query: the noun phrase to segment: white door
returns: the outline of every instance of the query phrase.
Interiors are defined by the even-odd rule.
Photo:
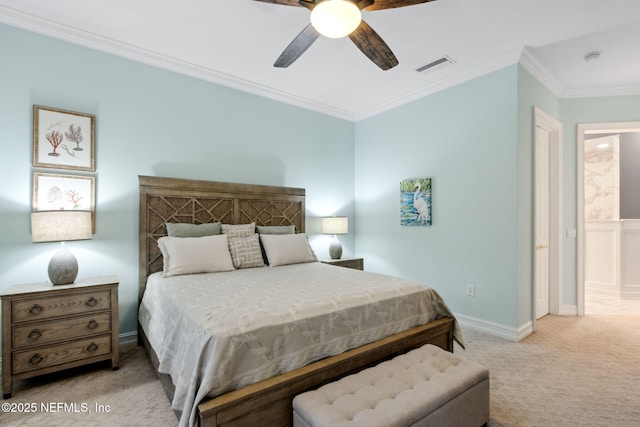
[[[534,238],[535,244],[534,264],[535,318],[540,318],[549,313],[549,280],[550,276],[549,259],[549,242],[550,204],[549,199],[550,169],[549,154],[551,133],[544,128],[536,127],[535,152],[535,234]]]

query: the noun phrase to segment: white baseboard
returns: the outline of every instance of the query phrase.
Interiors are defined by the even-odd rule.
[[[532,323],[528,322],[524,325],[516,329],[508,326],[476,318],[470,316],[455,314],[456,317],[459,323],[463,326],[482,331],[490,334],[510,341],[519,342],[527,336],[532,333]]]
[[[533,323],[530,321],[525,324],[519,327],[518,330],[518,342],[522,340],[528,336],[533,333]]]
[[[137,343],[137,338],[138,340],[137,334],[138,336],[137,331],[134,331],[130,332],[119,334],[119,343],[120,345],[133,343]]]
[[[575,305],[562,305],[561,307],[560,305],[559,315],[566,316],[577,316],[578,314],[577,306]]]

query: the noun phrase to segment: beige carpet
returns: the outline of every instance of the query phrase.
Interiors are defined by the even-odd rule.
[[[102,363],[21,381],[14,383],[12,397],[1,403],[29,404],[36,403],[38,409],[33,413],[12,413],[0,412],[0,426],[76,426],[80,427],[99,426],[172,426],[177,424],[177,420],[171,408],[168,400],[143,347],[137,347],[135,343],[120,346],[120,370],[112,371],[109,363]],[[77,409],[61,407],[59,412],[44,412],[39,405],[43,403],[57,409],[58,402],[76,405]],[[109,405],[109,412],[96,412],[96,405]],[[83,402],[91,412],[83,412]]]
[[[518,344],[471,330],[464,330],[468,350],[456,352],[468,359],[474,360],[489,368],[491,379],[491,426],[594,426],[623,427],[640,426],[640,316],[602,315],[585,317],[547,316],[539,320],[537,331]]]
[[[640,427],[640,316],[613,315],[609,316],[563,317],[548,316],[538,321],[538,331],[520,343],[509,342],[475,330],[463,329],[467,346],[466,352],[456,347],[457,355],[480,362],[491,371],[491,427],[578,426]],[[79,426],[171,426],[178,424],[162,388],[153,371],[143,348],[127,345],[121,348],[120,370],[114,372],[106,365],[98,365],[20,382],[14,386],[14,397],[1,403],[27,404],[36,403],[36,413],[0,413],[0,425]],[[80,411],[83,402],[91,412],[70,412],[44,413],[39,406],[41,402],[51,405],[60,402],[75,404]],[[109,406],[109,413],[95,412],[95,404]]]

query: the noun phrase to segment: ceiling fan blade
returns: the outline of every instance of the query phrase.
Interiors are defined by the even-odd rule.
[[[313,43],[320,35],[311,24],[308,24],[293,40],[281,54],[274,64],[275,67],[284,68],[289,66],[303,54]]]
[[[365,7],[362,9],[368,11],[382,10],[401,7],[410,6],[424,3],[429,2],[435,0],[373,0],[373,4]],[[260,0],[258,1],[264,1]],[[288,1],[284,0],[282,1]]]
[[[363,20],[362,20],[358,28],[349,35],[349,37],[356,46],[373,62],[383,70],[387,70],[394,67],[398,64],[398,60],[388,46],[376,32]]]
[[[300,4],[299,0],[254,0],[257,1],[268,3],[284,5],[291,6],[299,7],[303,7],[304,6]]]

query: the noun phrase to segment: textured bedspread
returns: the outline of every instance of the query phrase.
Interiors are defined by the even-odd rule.
[[[403,279],[317,263],[235,270],[230,272],[188,275],[165,278],[159,272],[150,277],[139,311],[139,320],[159,360],[159,372],[171,374],[176,390],[172,404],[174,409],[182,411],[181,425],[195,425],[197,404],[207,396],[214,396],[303,366],[313,361],[345,351],[442,317],[453,317],[441,298],[434,290]],[[456,323],[456,341],[462,340]]]

